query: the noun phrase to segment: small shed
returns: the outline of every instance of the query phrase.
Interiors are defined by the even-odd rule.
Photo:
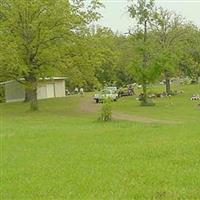
[[[37,89],[37,98],[40,99],[45,99],[59,97],[65,97],[65,77],[53,77],[51,78],[40,78]],[[23,101],[25,98],[25,86],[17,81],[13,80],[9,81],[7,81],[0,84],[5,86],[5,98],[6,102],[12,102]],[[19,80],[22,81],[23,81],[23,79]]]

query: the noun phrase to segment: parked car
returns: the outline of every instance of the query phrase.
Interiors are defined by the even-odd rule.
[[[108,86],[103,89],[108,90],[110,90],[114,92],[117,92],[117,87],[113,86]]]
[[[117,101],[118,97],[118,93],[113,90],[103,89],[105,90],[102,90],[94,95],[94,99],[96,102],[97,103],[104,102],[102,101],[109,98],[113,101]]]
[[[134,95],[134,89],[132,85],[129,85],[125,87],[121,87],[118,91],[118,95],[119,97],[130,96]]]

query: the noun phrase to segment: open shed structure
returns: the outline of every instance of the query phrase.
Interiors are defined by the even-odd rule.
[[[65,97],[65,77],[54,77],[50,78],[41,78],[38,83],[37,94],[37,98],[39,99],[43,99],[59,97]],[[22,84],[14,80],[10,80],[12,81],[7,81],[0,84],[5,86],[5,98],[6,102],[12,102],[23,101],[25,98],[25,86]]]

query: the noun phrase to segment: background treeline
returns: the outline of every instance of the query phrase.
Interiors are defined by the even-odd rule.
[[[142,84],[144,92],[146,92],[146,88],[149,83],[165,79],[166,88],[166,92],[170,94],[170,78],[176,76],[189,76],[196,83],[200,74],[200,30],[194,25],[173,12],[156,7],[153,0],[147,1],[141,0],[135,3],[131,2],[127,11],[137,24],[126,34],[114,33],[108,28],[93,25],[101,16],[97,10],[103,6],[100,0],[93,0],[89,3],[85,4],[85,0],[75,0],[71,1],[61,0],[47,0],[43,1],[37,0],[32,1],[22,0],[0,0],[0,81],[24,78],[22,83],[25,87],[33,110],[37,110],[37,83],[40,77],[57,76],[67,76],[67,87],[72,90],[75,87],[83,87],[89,91],[111,84],[120,86],[136,82]]]

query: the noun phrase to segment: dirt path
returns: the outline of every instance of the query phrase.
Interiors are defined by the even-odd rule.
[[[145,117],[136,115],[127,114],[120,112],[113,111],[112,118],[118,120],[123,120],[137,122],[150,123],[167,124],[179,124],[179,122],[178,122],[167,120],[156,119],[150,118]],[[96,104],[94,100],[90,97],[83,97],[83,99],[80,103],[80,107],[79,108],[81,112],[94,113],[100,111],[101,107],[102,104]]]
[[[137,122],[150,123],[166,124],[178,124],[178,122],[171,121],[167,120],[162,120],[158,119],[148,118],[146,117],[133,115],[127,114],[116,112],[113,113],[113,118],[119,120],[124,120]]]
[[[82,98],[84,99],[80,102],[80,106],[79,108],[81,112],[94,113],[99,111],[101,107],[101,106],[100,104],[96,104],[94,100],[90,97],[86,97],[88,96]]]

